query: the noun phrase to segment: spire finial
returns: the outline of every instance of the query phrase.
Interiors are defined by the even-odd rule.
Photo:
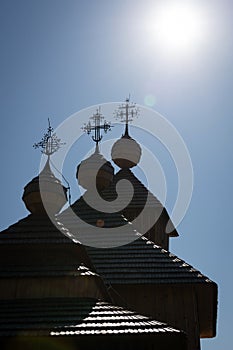
[[[61,142],[61,139],[57,137],[56,133],[53,133],[54,129],[52,128],[50,123],[50,119],[48,117],[48,126],[47,131],[44,135],[40,142],[34,144],[33,146],[35,149],[40,148],[41,148],[41,152],[49,157],[54,153],[58,151],[61,147],[61,146],[65,144],[66,143]]]
[[[101,113],[101,111],[100,106],[93,115],[88,122],[83,125],[85,126],[81,129],[89,135],[93,131],[94,131],[94,135],[92,135],[92,138],[93,140],[96,144],[96,149],[98,149],[98,145],[101,140],[102,140],[103,135],[101,134],[101,130],[102,130],[106,133],[111,130],[111,125],[105,120],[104,119],[104,117]],[[102,121],[104,120],[104,122],[102,125],[101,122]]]
[[[118,107],[118,108],[115,112],[115,117],[120,119],[123,122],[125,122],[125,132],[123,136],[129,136],[129,130],[128,123],[132,121],[134,117],[137,117],[139,113],[139,109],[137,108],[135,103],[131,103],[130,100],[130,93],[128,98],[126,98],[125,103],[124,103]]]

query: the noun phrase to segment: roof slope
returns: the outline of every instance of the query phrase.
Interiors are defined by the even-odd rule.
[[[136,230],[120,212],[106,213],[92,208],[85,200],[85,193],[84,196],[80,198],[69,208],[60,214],[58,219],[64,227],[66,227],[76,240],[86,245],[88,245],[107,248],[108,247],[123,245],[137,238],[138,234]],[[103,222],[103,227],[98,227],[98,221]]]
[[[102,192],[105,199],[111,201],[117,198],[116,186],[119,181],[123,179],[127,181],[121,183],[123,191],[126,195],[125,197],[128,198],[127,195],[129,191],[129,185],[128,180],[132,184],[134,191],[132,199],[129,204],[130,207],[135,208],[142,208],[145,204],[147,200],[150,207],[163,207],[162,203],[151,193],[133,173],[130,169],[122,169],[116,174],[114,176],[112,184]],[[122,200],[125,198],[123,196]]]
[[[135,241],[121,247],[105,249],[101,249],[90,247],[86,248],[89,255],[97,271],[97,273],[101,275],[107,284],[140,284],[144,283],[149,284],[174,283],[210,283],[212,281],[184,261],[180,259],[176,256],[156,245],[144,237],[140,237]]]
[[[0,265],[0,278],[7,277],[48,277],[71,276],[75,277],[88,276],[98,276],[97,274],[82,264],[78,265],[73,264],[67,265],[57,264],[49,265],[23,265],[10,265],[6,266]]]
[[[121,184],[121,190],[119,204],[120,205],[127,200],[129,193],[129,182],[133,188],[133,194],[132,198],[122,212],[126,216],[129,221],[133,218],[128,217],[129,211],[136,211],[138,215],[146,205],[148,211],[151,209],[151,213],[147,212],[146,215],[150,215],[151,217],[159,215],[160,219],[162,217],[167,223],[169,219],[169,216],[165,208],[155,195],[148,190],[144,185],[133,173],[130,169],[122,169],[114,176],[112,184],[106,189],[102,193],[103,197],[110,202],[116,200],[118,195],[116,191],[117,185]],[[169,236],[175,237],[179,236],[170,220],[169,226],[170,224],[171,233],[170,231]],[[120,181],[125,180],[127,181]]]
[[[156,245],[144,237],[138,237],[131,225],[125,225],[138,239],[127,244],[114,248],[102,248],[86,247],[86,250],[98,274],[101,275],[106,283],[118,283],[122,284],[131,283],[209,283],[211,281],[191,266],[176,256]],[[60,232],[47,217],[41,217],[30,215],[0,233],[0,245],[9,244],[38,244],[43,243],[74,244],[72,240]],[[28,275],[33,274],[44,275],[50,272],[49,265],[45,266],[41,266],[36,272],[35,267],[25,266],[25,270],[21,263],[21,267],[9,266],[7,270],[5,265],[0,271],[1,276],[12,275]],[[79,273],[77,264],[60,266],[60,268],[52,269],[54,274],[60,275],[64,275],[68,273],[74,275]],[[86,207],[81,199],[75,203],[76,209],[79,208],[79,211],[86,215]],[[98,218],[98,212],[92,211],[92,221]],[[99,240],[110,239],[106,235],[94,237]],[[69,230],[62,225],[63,233],[70,234]],[[114,215],[108,215],[109,220],[114,220]],[[121,222],[125,222],[121,216]]]
[[[10,226],[4,230],[0,233],[0,244],[32,244],[55,243],[68,243],[73,244],[72,240],[68,238],[70,232],[60,223],[60,232],[56,227],[46,215],[35,215],[31,214],[26,217],[20,220],[16,223]],[[64,232],[64,234],[61,233]]]
[[[162,323],[117,306],[90,298],[52,298],[47,299],[28,299],[0,301],[0,307],[1,311],[0,318],[0,336],[14,336],[18,335],[25,336],[32,335],[37,336],[74,335],[78,336],[91,335],[108,335],[112,334],[116,335],[129,334],[152,334],[156,335],[160,333],[165,334],[178,333],[182,332]]]

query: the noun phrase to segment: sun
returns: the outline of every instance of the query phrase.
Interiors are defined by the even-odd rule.
[[[157,43],[160,49],[165,49],[174,52],[188,51],[194,48],[201,43],[205,32],[203,15],[198,7],[188,1],[172,1],[170,2],[166,2],[155,10],[148,18],[148,28],[150,33],[148,33]]]

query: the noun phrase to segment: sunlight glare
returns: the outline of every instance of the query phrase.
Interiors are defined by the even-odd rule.
[[[193,6],[187,2],[177,2],[173,1],[160,6],[148,20],[150,33],[147,33],[156,40],[160,48],[168,50],[173,52],[188,51],[200,44],[204,33],[204,18],[198,8]]]

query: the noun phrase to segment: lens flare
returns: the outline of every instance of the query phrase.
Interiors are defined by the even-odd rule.
[[[150,94],[148,95],[146,95],[144,99],[144,104],[149,107],[151,107],[155,106],[156,102],[156,99],[154,95]]]

